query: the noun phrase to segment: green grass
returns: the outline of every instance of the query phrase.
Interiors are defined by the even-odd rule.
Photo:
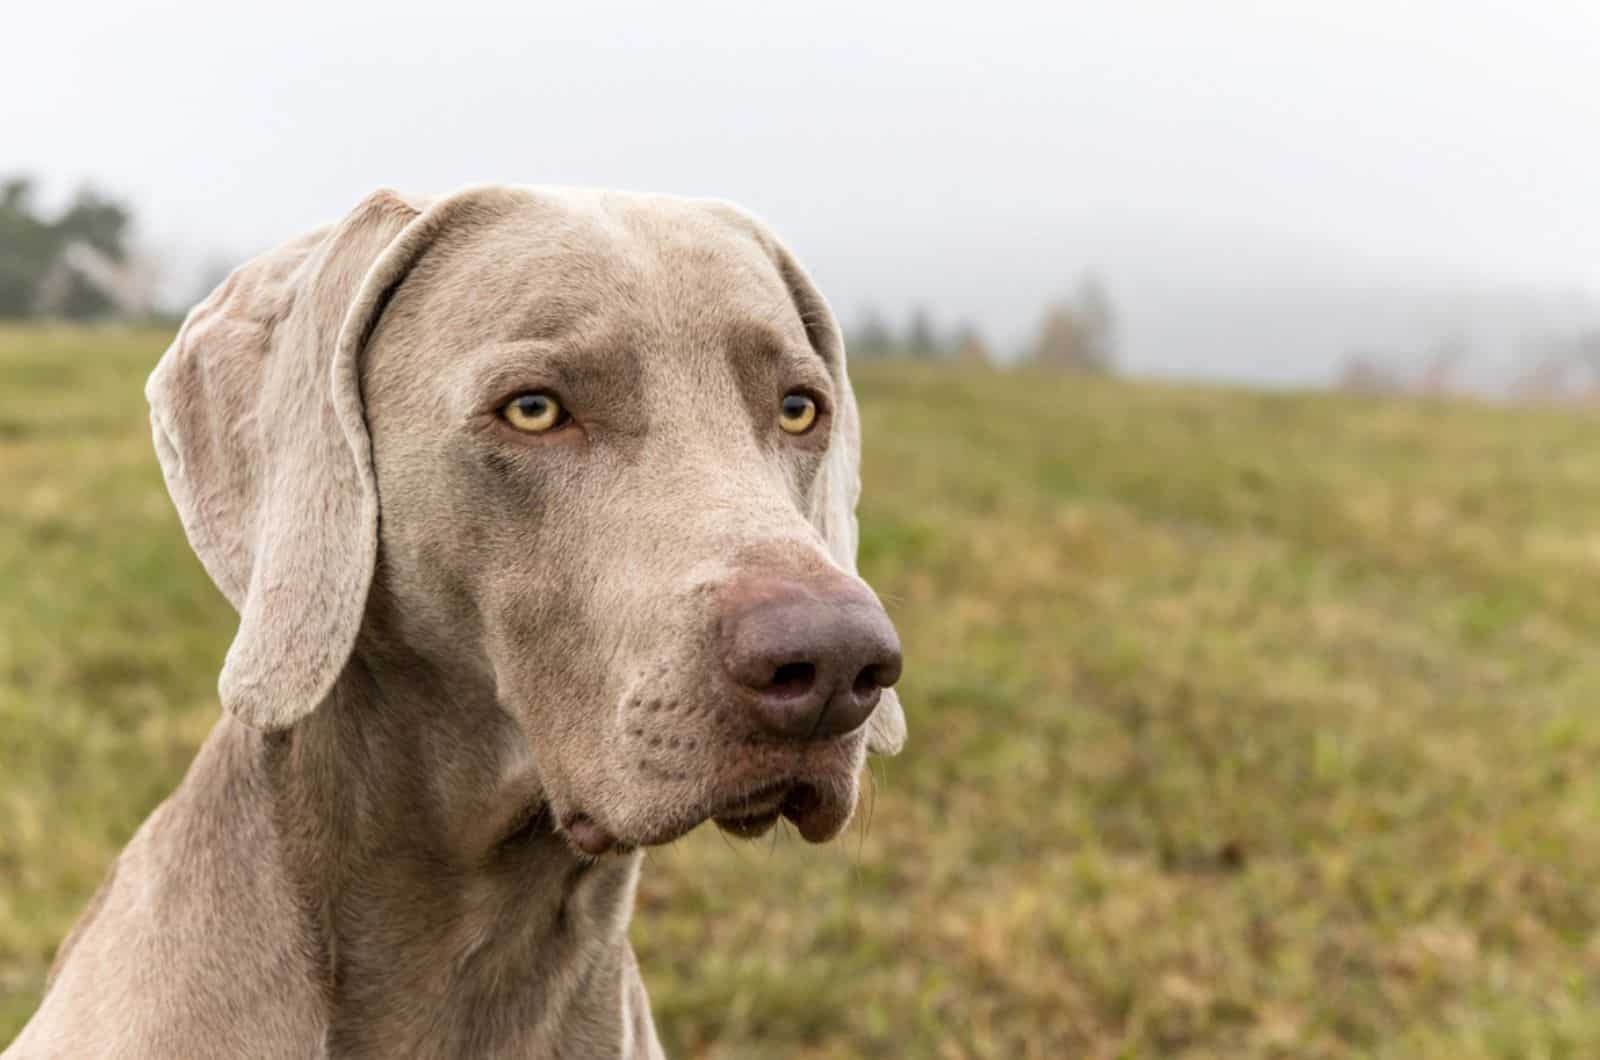
[[[889,603],[904,638],[911,741],[904,756],[874,764],[868,814],[836,845],[732,844],[707,831],[648,857],[633,932],[669,1052],[682,1057],[1584,1057],[1600,1055],[1600,423],[1587,413],[1120,383],[901,365],[861,365],[856,372],[868,439],[862,566]],[[8,1040],[35,1005],[53,949],[134,827],[173,784],[217,713],[212,683],[234,619],[183,543],[150,450],[141,386],[164,334],[0,331],[0,1041]]]

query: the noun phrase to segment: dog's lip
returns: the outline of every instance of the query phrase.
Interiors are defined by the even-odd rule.
[[[779,809],[772,809],[753,814],[740,816],[730,815],[713,816],[712,820],[720,830],[737,838],[750,839],[757,838],[767,833],[776,823],[780,815]]]
[[[743,837],[753,837],[764,833],[777,819],[784,803],[799,782],[792,778],[778,778],[726,801],[705,815],[725,831]]]
[[[782,814],[793,823],[807,842],[820,843],[832,838],[848,819],[849,810],[847,806],[842,817],[829,804],[830,800],[817,788],[807,785],[800,785],[791,790],[786,797],[781,809]]]
[[[790,820],[807,843],[822,843],[834,837],[849,820],[854,808],[860,749],[846,738],[801,746],[733,746],[725,757],[706,763],[710,777],[684,771],[677,762],[659,763],[648,757],[639,762],[641,786],[656,793],[651,804],[632,807],[614,825],[618,840],[627,846],[649,848],[671,844],[702,825],[714,824],[723,832],[743,839],[759,836],[770,830],[781,817]]]
[[[721,830],[741,838],[757,838],[772,828],[781,816],[795,824],[805,839],[814,842],[827,838],[834,830],[821,793],[815,786],[800,779],[789,779],[764,786],[758,797],[747,795],[738,801],[736,808],[712,814],[711,818]]]

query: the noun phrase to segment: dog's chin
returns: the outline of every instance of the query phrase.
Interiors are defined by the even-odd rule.
[[[750,839],[759,837],[771,830],[780,818],[788,819],[808,842],[819,843],[831,839],[845,827],[853,811],[853,785],[821,784],[807,780],[785,780],[769,785],[755,797],[745,796],[734,804],[708,815],[722,831],[738,838]]]
[[[780,819],[788,819],[807,842],[822,843],[832,839],[846,827],[854,811],[856,788],[854,777],[782,777],[695,802],[665,798],[627,823],[603,823],[583,811],[563,815],[558,831],[577,852],[590,857],[670,844],[709,820],[726,834],[743,839],[754,839],[769,833]]]
[[[787,819],[807,842],[820,843],[830,840],[846,827],[854,810],[856,786],[853,777],[798,776],[777,778],[696,804],[683,806],[681,811],[669,816],[643,845],[660,845],[678,838],[709,820],[726,834],[743,839],[754,839],[769,833],[780,819]]]

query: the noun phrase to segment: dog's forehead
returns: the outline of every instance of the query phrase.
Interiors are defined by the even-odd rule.
[[[497,341],[549,338],[565,333],[611,331],[639,342],[650,336],[724,344],[730,335],[766,334],[777,344],[805,346],[805,331],[784,281],[756,223],[732,207],[714,201],[579,189],[523,189],[518,206],[486,224],[469,226],[452,235],[426,283],[443,303],[434,316],[458,325],[464,318],[488,327]]]
[[[646,423],[652,401],[677,400],[720,409],[715,418],[739,423],[738,408],[765,415],[778,381],[827,390],[831,370],[816,351],[779,263],[777,244],[758,224],[730,206],[702,200],[597,192],[538,190],[496,196],[485,210],[458,212],[395,290],[362,356],[363,383],[369,409],[427,394],[449,395],[449,407],[469,408],[519,388],[546,384],[575,404],[612,409],[632,424]]]

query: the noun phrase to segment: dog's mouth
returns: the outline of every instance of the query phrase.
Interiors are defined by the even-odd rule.
[[[629,852],[637,847],[662,845],[674,841],[708,819],[725,833],[741,839],[753,839],[768,833],[781,818],[788,819],[807,842],[820,843],[832,838],[845,826],[853,809],[853,789],[846,783],[831,784],[823,780],[787,776],[741,792],[716,804],[711,811],[688,809],[640,829],[623,829],[620,835],[583,811],[563,815],[557,830],[573,848],[590,857]]]
[[[753,792],[742,795],[710,815],[716,826],[724,832],[739,838],[752,839],[766,834],[781,817],[790,820],[807,838],[825,831],[831,834],[833,828],[823,828],[823,822],[814,819],[823,801],[817,788],[808,782],[784,778],[765,785]]]
[[[855,808],[861,747],[846,741],[831,741],[806,748],[743,746],[726,760],[698,763],[685,759],[642,759],[636,786],[643,798],[614,801],[604,812],[562,798],[555,808],[556,831],[577,851],[592,856],[671,844],[704,823],[714,823],[723,834],[749,840],[768,834],[782,818],[789,821],[804,840],[815,845],[830,840],[846,827]]]

